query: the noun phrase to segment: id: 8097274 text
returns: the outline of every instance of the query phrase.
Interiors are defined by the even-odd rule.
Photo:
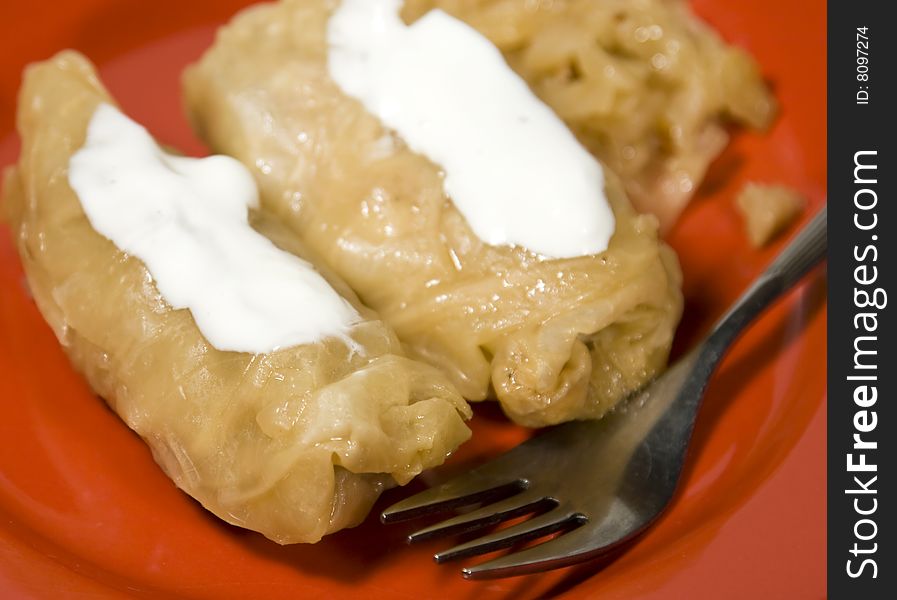
[[[858,84],[856,95],[856,103],[859,105],[865,105],[869,103],[870,94],[869,91],[869,46],[868,27],[864,26],[856,28],[856,80]]]

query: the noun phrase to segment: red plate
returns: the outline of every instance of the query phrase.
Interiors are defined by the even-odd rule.
[[[438,545],[409,548],[402,543],[405,526],[383,527],[373,518],[357,529],[341,532],[314,546],[279,547],[260,536],[222,524],[174,487],[154,464],[146,447],[97,399],[71,367],[28,296],[7,229],[0,231],[0,597],[115,597],[128,595],[194,598],[298,597],[515,598],[546,596],[621,598],[817,598],[825,596],[825,273],[820,270],[754,327],[737,345],[712,382],[700,416],[682,490],[659,523],[616,561],[535,576],[479,583],[462,581],[456,566],[435,566],[429,557]],[[696,0],[696,9],[733,42],[745,46],[757,57],[783,105],[783,114],[769,134],[740,134],[714,167],[711,177],[671,237],[685,269],[686,314],[676,348],[686,348],[770,260],[778,246],[758,252],[749,247],[731,198],[746,180],[784,182],[804,192],[812,205],[805,218],[824,202],[826,174],[825,101],[825,3],[806,0]],[[0,166],[14,162],[18,147],[12,132],[15,93],[23,64],[75,46],[100,65],[102,76],[128,113],[148,126],[163,142],[201,153],[180,110],[178,75],[210,43],[215,25],[224,21],[242,1],[149,1],[77,0],[65,2],[4,2],[0,22]],[[522,438],[523,433],[488,410],[478,410],[474,437],[436,477],[486,459]],[[409,493],[401,489],[388,493],[378,508]]]

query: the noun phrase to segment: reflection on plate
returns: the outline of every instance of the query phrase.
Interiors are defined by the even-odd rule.
[[[821,269],[755,326],[735,348],[712,383],[699,422],[681,493],[657,526],[614,561],[536,576],[482,583],[463,582],[454,566],[435,566],[429,557],[440,545],[404,546],[404,525],[385,527],[372,520],[314,546],[279,547],[260,536],[224,525],[175,488],[154,464],[145,446],[96,398],[70,366],[28,296],[7,229],[0,227],[0,393],[4,410],[0,429],[0,595],[58,596],[62,591],[112,597],[140,594],[191,598],[348,596],[517,598],[550,595],[613,598],[652,597],[754,597],[764,592],[787,598],[824,595],[824,442],[825,280]],[[713,167],[710,178],[669,239],[679,252],[685,274],[686,314],[676,346],[679,351],[689,346],[774,254],[780,243],[760,253],[750,248],[731,201],[741,184],[750,179],[789,183],[807,195],[815,209],[825,198],[824,7],[807,1],[793,3],[698,0],[695,8],[733,41],[747,46],[763,66],[783,105],[783,115],[769,134],[740,135]],[[45,16],[37,6],[4,7],[0,25],[0,50],[7,59],[0,72],[0,166],[14,161],[18,145],[11,133],[14,93],[22,65],[68,45],[80,49],[99,62],[104,79],[126,110],[166,142],[201,153],[181,113],[178,80],[180,70],[210,43],[216,23],[224,20],[240,2],[184,2],[124,3],[93,1],[53,3],[60,12]],[[478,406],[473,438],[446,466],[406,488],[386,493],[378,508],[479,462],[522,440],[526,432],[507,423],[494,407]]]

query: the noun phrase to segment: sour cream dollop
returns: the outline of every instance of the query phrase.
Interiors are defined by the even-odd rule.
[[[249,226],[249,209],[258,206],[258,189],[248,170],[236,160],[221,155],[199,159],[175,156],[163,151],[145,129],[109,104],[100,104],[90,120],[85,144],[70,159],[68,177],[93,228],[124,252],[140,259],[147,267],[161,295],[174,309],[189,309],[199,329],[213,347],[227,351],[265,353],[296,345],[313,343],[331,336],[344,337],[359,317],[354,308],[334,290],[310,264],[276,246]]]
[[[331,78],[345,94],[360,101],[367,110],[396,132],[412,150],[425,156],[445,170],[444,189],[479,238],[492,245],[520,245],[546,257],[563,258],[600,253],[606,249],[616,223],[604,192],[603,168],[578,141],[558,116],[534,95],[523,80],[510,69],[498,49],[477,31],[441,10],[433,10],[408,27],[399,16],[403,0],[344,0],[328,21],[328,67]]]

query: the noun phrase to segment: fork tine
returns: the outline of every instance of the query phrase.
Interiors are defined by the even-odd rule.
[[[427,540],[437,537],[464,533],[494,525],[511,518],[522,515],[537,512],[542,512],[557,505],[557,501],[530,493],[524,492],[495,503],[485,505],[475,510],[449,519],[417,531],[408,536],[409,543]]]
[[[635,529],[630,525],[636,516],[627,504],[617,500],[609,508],[606,514],[598,521],[591,521],[580,513],[576,515],[583,522],[587,522],[587,525],[565,533],[551,540],[480,564],[462,569],[462,575],[468,579],[486,579],[530,574],[573,565],[606,554],[619,546],[647,526],[647,521]]]
[[[604,549],[590,546],[590,528],[584,527],[578,530],[567,532],[549,541],[472,566],[463,568],[462,574],[465,579],[480,580],[530,574],[573,565],[603,553]]]
[[[521,478],[510,478],[503,481],[480,476],[471,473],[466,476],[457,477],[443,484],[424,491],[390,506],[381,513],[381,522],[390,523],[412,519],[422,516],[438,513],[473,504],[493,502],[504,499],[527,489],[529,482]]]
[[[434,559],[439,563],[486,553],[510,546],[516,543],[530,540],[550,534],[567,528],[581,521],[584,517],[566,510],[554,509],[518,524],[454,547],[448,550],[435,554]]]

